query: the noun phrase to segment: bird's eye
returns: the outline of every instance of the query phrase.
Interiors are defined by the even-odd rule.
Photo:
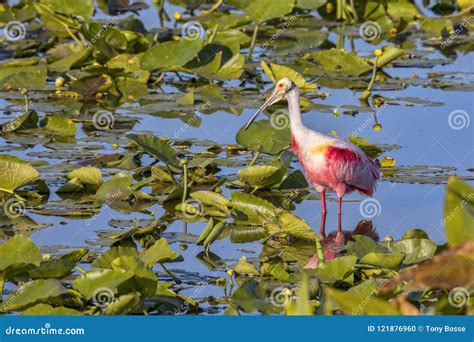
[[[280,83],[279,85],[278,83],[278,88],[282,88],[283,86],[284,85]]]

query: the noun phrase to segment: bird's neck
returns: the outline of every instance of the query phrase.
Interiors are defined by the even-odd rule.
[[[295,137],[301,136],[307,129],[302,121],[301,117],[300,106],[300,96],[298,88],[294,87],[291,91],[287,93],[287,97],[289,113],[291,130],[292,136]]]

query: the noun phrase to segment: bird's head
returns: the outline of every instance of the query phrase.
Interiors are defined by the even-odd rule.
[[[296,88],[296,86],[292,80],[286,77],[281,79],[277,82],[275,87],[271,94],[264,103],[252,117],[246,125],[244,129],[247,129],[260,113],[273,104],[278,102],[284,98],[289,92]]]

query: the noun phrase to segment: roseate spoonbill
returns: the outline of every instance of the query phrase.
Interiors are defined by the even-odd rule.
[[[305,171],[307,177],[321,196],[321,215],[320,234],[322,238],[326,237],[325,231],[326,215],[326,190],[335,191],[338,197],[338,228],[335,240],[336,244],[343,245],[345,239],[341,229],[342,199],[345,194],[356,191],[363,195],[371,196],[376,188],[376,184],[380,177],[379,168],[376,162],[367,157],[361,149],[353,144],[341,138],[322,134],[306,127],[302,121],[300,109],[300,93],[298,87],[288,78],[283,78],[277,82],[275,88],[270,96],[252,117],[244,128],[248,128],[260,113],[268,107],[284,98],[287,100],[292,140],[292,149],[297,156]]]

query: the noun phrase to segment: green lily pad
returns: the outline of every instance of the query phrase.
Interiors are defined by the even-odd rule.
[[[15,189],[20,188],[35,181],[40,175],[38,171],[33,167],[26,162],[14,156],[6,155],[0,155],[0,173],[3,177],[0,177],[0,190],[5,192],[12,193]]]
[[[200,39],[192,40],[188,40],[184,39],[177,42],[171,41],[157,44],[151,47],[143,56],[141,62],[141,67],[146,70],[165,69],[169,69],[175,67],[182,67],[188,62],[195,58],[202,47],[202,43]]]
[[[338,49],[331,49],[322,51],[309,53],[307,58],[314,58],[317,62],[325,71],[337,74],[346,75],[360,75],[372,69],[372,68],[367,61],[357,56],[356,52],[348,52]]]
[[[299,73],[289,67],[272,63],[268,65],[263,61],[261,61],[261,66],[266,75],[269,77],[272,82],[276,84],[281,78],[287,77],[291,79],[300,89],[313,90],[316,88],[316,84],[311,84],[307,83],[303,76]]]
[[[321,281],[329,283],[334,283],[338,281],[342,281],[350,276],[354,270],[355,265],[357,261],[357,257],[353,256],[343,256],[335,259],[331,261],[323,263],[319,263],[317,267],[314,271],[315,274]]]
[[[0,272],[14,271],[27,266],[39,266],[41,261],[41,253],[35,243],[33,242],[27,237],[23,235],[15,235],[9,239],[0,246],[0,255],[2,256],[0,260]]]
[[[22,315],[29,316],[78,316],[83,314],[80,311],[62,306],[58,307],[54,307],[48,304],[38,304],[28,308],[22,312]]]
[[[260,23],[271,19],[281,17],[288,13],[292,11],[294,5],[294,1],[280,0],[262,0],[258,1],[252,2],[249,6],[245,8],[247,15],[254,20]]]
[[[16,131],[26,130],[27,129],[36,128],[38,123],[38,115],[36,111],[29,111],[25,113],[1,125],[0,124],[1,129],[4,133]]]
[[[240,257],[238,262],[236,266],[235,267],[235,272],[240,275],[253,275],[255,276],[260,274],[251,263],[248,262],[245,256],[241,256],[243,257]]]
[[[290,128],[288,127],[281,129],[274,128],[269,121],[260,120],[253,123],[246,130],[243,126],[237,133],[236,139],[239,144],[246,147],[251,150],[275,155],[279,154],[282,150],[289,148],[291,143],[291,137]]]
[[[124,200],[128,199],[132,192],[131,188],[130,188],[133,181],[133,177],[129,173],[125,172],[120,172],[111,177],[100,186],[96,193],[96,199],[103,202],[112,202],[118,200]]]
[[[402,253],[385,253],[371,252],[362,257],[360,261],[361,264],[367,264],[372,266],[385,268],[392,269],[397,269],[404,260],[406,255]]]
[[[378,243],[369,237],[362,235],[354,235],[353,237],[354,241],[348,241],[346,245],[347,249],[347,253],[356,256],[360,259],[366,255],[372,252],[385,253],[389,252],[388,249]]]
[[[137,256],[138,254],[136,247],[117,246],[111,248],[103,253],[93,261],[92,266],[100,268],[112,268],[112,262],[117,258],[123,256]]]
[[[68,179],[72,180],[76,178],[80,180],[81,184],[92,187],[99,187],[102,183],[102,174],[99,168],[92,167],[84,167],[71,171],[67,176]]]
[[[39,303],[46,303],[52,300],[55,300],[69,293],[68,290],[63,286],[59,280],[53,279],[41,279],[39,280],[35,280],[25,283],[14,292],[10,294],[0,306],[0,311],[16,311],[25,309]]]
[[[141,251],[139,257],[147,266],[152,267],[156,264],[159,263],[169,262],[177,259],[180,255],[169,247],[167,240],[164,238],[160,238],[162,239],[157,240],[153,245],[148,248]]]
[[[406,264],[414,264],[429,259],[433,257],[437,249],[437,245],[430,240],[426,239],[417,239],[405,239],[392,244],[391,246],[391,250],[398,253],[402,253],[406,255],[406,256],[403,262]]]
[[[257,310],[269,314],[273,313],[277,311],[270,303],[266,301],[266,292],[265,287],[261,284],[253,280],[248,280],[241,284],[232,296],[233,301],[243,310],[248,313]]]
[[[130,134],[126,137],[131,140],[141,147],[144,151],[162,162],[171,164],[177,166],[179,165],[179,161],[177,157],[177,152],[164,140],[160,138],[153,135],[147,134]]]
[[[448,243],[452,246],[461,244],[474,238],[474,192],[473,187],[454,176],[448,178],[446,193],[444,211],[444,221]]]
[[[47,115],[39,124],[45,128],[49,133],[62,136],[73,136],[77,133],[77,128],[75,122],[68,118],[58,115]]]
[[[327,288],[326,291],[328,301],[334,301],[337,307],[343,310],[350,315],[395,315],[399,314],[395,306],[394,306],[382,299],[371,296],[370,297],[360,294],[347,291],[346,292],[339,290]],[[370,300],[366,299],[370,298]]]

